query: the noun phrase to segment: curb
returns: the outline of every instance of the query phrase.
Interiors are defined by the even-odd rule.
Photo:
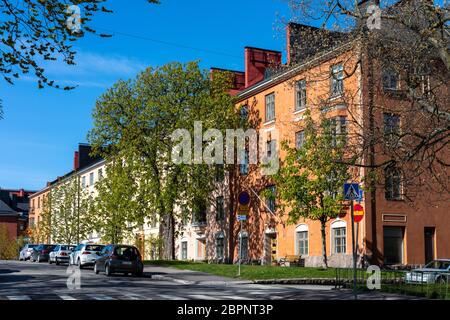
[[[178,279],[173,277],[162,275],[152,275],[151,278],[157,280],[169,281],[181,284],[188,285],[210,285],[223,286],[234,285],[247,284],[251,284],[255,282],[251,281],[193,281]]]
[[[300,278],[294,279],[296,278],[292,279],[272,279],[258,280],[254,280],[253,283],[258,284],[295,284],[316,285],[336,285],[336,280],[332,278]],[[342,279],[341,282],[343,282]]]

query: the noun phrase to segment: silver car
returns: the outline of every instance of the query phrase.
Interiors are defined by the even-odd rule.
[[[19,254],[19,259],[20,261],[24,261],[29,260],[33,251],[33,248],[35,248],[39,245],[35,244],[26,244],[22,249]]]
[[[412,270],[406,273],[405,280],[406,283],[441,283],[445,284],[450,282],[450,259],[437,259],[429,263],[422,268]]]
[[[69,257],[72,251],[75,247],[74,245],[61,245],[61,244],[56,246],[54,250],[49,254],[49,264],[56,263],[54,264],[59,265],[61,263],[69,263]]]
[[[80,244],[71,252],[69,260],[69,265],[77,265],[81,269],[86,266],[94,266],[95,262],[100,256],[100,254],[103,249],[104,245],[90,244]]]

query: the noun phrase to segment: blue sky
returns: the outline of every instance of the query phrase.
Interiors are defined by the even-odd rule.
[[[116,31],[112,39],[89,36],[76,42],[77,56],[77,66],[69,67],[59,63],[47,65],[48,76],[64,85],[78,85],[77,89],[69,92],[48,88],[39,90],[32,77],[24,77],[12,86],[0,80],[0,97],[3,101],[5,117],[0,122],[0,188],[13,188],[41,189],[47,182],[71,170],[74,152],[80,142],[86,142],[86,136],[92,124],[91,113],[97,97],[117,80],[131,78],[147,66],[158,66],[170,62],[200,60],[203,68],[216,67],[243,70],[244,46],[254,46],[283,51],[285,57],[283,21],[290,15],[286,0],[230,0],[226,1],[194,0],[189,1],[161,0],[161,5],[149,5],[146,0],[111,0],[109,6],[115,13],[98,15],[91,24],[99,31]],[[163,41],[178,44],[179,46],[163,44],[156,41]],[[182,46],[198,48],[203,50],[186,49]],[[216,54],[208,51],[223,53]]]

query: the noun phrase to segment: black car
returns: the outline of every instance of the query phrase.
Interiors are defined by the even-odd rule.
[[[43,244],[39,244],[37,247],[33,248],[33,252],[31,253],[30,260],[33,262],[41,262],[48,261],[50,252],[53,251],[56,246],[57,245]]]
[[[102,251],[99,258],[95,262],[94,267],[94,271],[97,275],[100,271],[104,271],[107,276],[109,276],[114,273],[124,273],[126,276],[130,273],[136,276],[141,276],[143,273],[143,264],[139,250],[136,247],[127,245],[106,245]]]

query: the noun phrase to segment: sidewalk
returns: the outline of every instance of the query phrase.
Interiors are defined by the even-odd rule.
[[[144,273],[150,274],[152,279],[161,280],[171,281],[186,285],[190,284],[213,285],[225,285],[248,284],[253,283],[253,281],[236,279],[225,277],[218,276],[202,272],[187,270],[182,270],[168,267],[164,267],[149,265],[144,266]]]

